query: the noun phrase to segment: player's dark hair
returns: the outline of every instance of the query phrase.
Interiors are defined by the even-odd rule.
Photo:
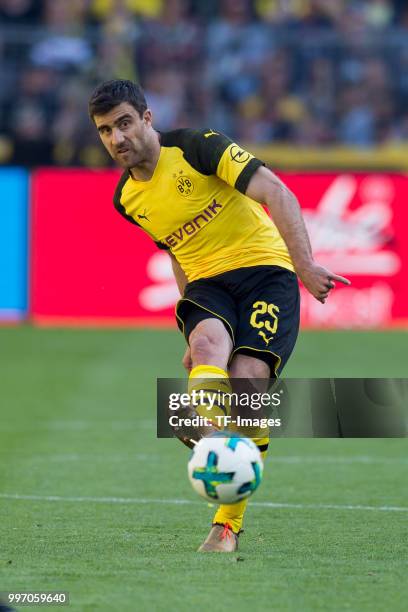
[[[141,118],[144,112],[147,108],[147,105],[143,90],[139,85],[129,80],[124,80],[118,79],[104,82],[95,89],[90,99],[88,108],[91,119],[96,115],[102,115],[107,113],[120,104],[126,102],[133,106],[136,110]]]

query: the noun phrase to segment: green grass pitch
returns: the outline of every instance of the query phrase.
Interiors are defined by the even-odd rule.
[[[249,509],[238,555],[205,555],[194,552],[208,531],[213,509],[194,494],[186,477],[187,450],[174,440],[155,440],[155,378],[184,376],[180,361],[184,349],[182,338],[174,331],[34,329],[30,327],[0,328],[0,590],[69,590],[72,610],[165,611],[169,610],[254,611],[388,611],[407,610],[408,477],[407,441],[400,439],[347,440],[313,439],[275,439],[267,461],[264,481]],[[289,376],[406,376],[408,332],[304,332],[285,374]]]

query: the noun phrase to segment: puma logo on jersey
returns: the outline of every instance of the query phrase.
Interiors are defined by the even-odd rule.
[[[212,203],[205,208],[202,212],[195,216],[192,220],[187,222],[165,238],[164,240],[169,247],[175,247],[187,237],[193,234],[210,221],[219,213],[223,206],[214,199]]]
[[[138,214],[137,217],[140,219],[147,219],[145,220],[150,221],[146,215],[147,209],[145,208],[143,213],[142,215]]]
[[[219,135],[219,133],[210,129],[210,131],[204,134],[205,138],[208,138],[213,135]]]
[[[268,347],[270,341],[273,340],[273,336],[269,337],[269,338],[267,337],[264,331],[260,330],[258,333],[263,339]]]

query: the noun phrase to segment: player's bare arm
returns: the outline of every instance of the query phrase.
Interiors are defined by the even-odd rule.
[[[331,289],[335,288],[335,280],[347,285],[351,284],[349,280],[330,271],[314,261],[310,242],[299,204],[295,196],[274,173],[264,167],[259,167],[249,182],[246,195],[256,201],[267,204],[273,220],[286,244],[298,275],[309,292],[318,300],[324,304]]]

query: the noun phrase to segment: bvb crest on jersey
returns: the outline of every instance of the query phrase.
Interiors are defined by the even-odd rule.
[[[179,176],[176,180],[176,186],[179,193],[184,196],[188,196],[192,193],[194,189],[194,185],[190,177],[186,176]]]

